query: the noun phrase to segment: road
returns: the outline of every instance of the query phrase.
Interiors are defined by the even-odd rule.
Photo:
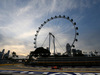
[[[80,68],[76,67],[78,68],[64,67],[60,69],[51,69],[51,67],[33,67],[25,66],[21,64],[13,64],[11,65],[1,65],[0,68],[0,75],[30,75],[28,74],[35,75],[53,75],[51,74],[56,75],[56,74],[61,75],[69,75],[67,74],[72,75],[74,74],[79,75],[86,75],[84,74],[89,75],[87,74],[92,75],[100,75],[100,68],[99,67],[97,68],[98,67],[87,68],[83,67],[82,69],[82,67]]]

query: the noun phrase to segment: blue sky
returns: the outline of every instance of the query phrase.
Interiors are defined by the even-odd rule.
[[[79,41],[75,43],[76,47],[76,49],[80,49],[87,52],[96,50],[100,52],[100,34],[99,36],[100,28],[100,0],[0,0],[0,50],[4,49],[13,51],[17,51],[15,52],[20,55],[25,55],[29,54],[30,51],[34,50],[34,43],[33,45],[34,40],[34,36],[36,32],[37,29],[38,31],[38,28],[44,21],[53,16],[58,15],[63,15],[68,16],[74,20],[79,28],[78,32],[81,34],[77,37]],[[73,38],[73,29],[70,28],[73,27],[69,25],[70,24],[68,21],[61,19],[57,20],[52,21],[52,23],[50,22],[43,28],[41,30],[38,37],[38,41],[41,41],[41,42],[38,42],[38,45],[42,43],[42,37],[43,38],[45,38],[49,31],[47,30],[50,30],[50,32],[53,32],[58,35],[57,30],[55,32],[55,26],[59,28],[60,26],[59,32],[60,36],[62,35],[63,31],[60,32],[60,30],[62,30],[66,31],[67,34],[63,36],[63,40],[59,41],[63,43],[60,44],[65,44],[66,42],[66,38],[68,41],[68,39],[72,40]],[[69,26],[67,26],[63,24],[67,24],[68,22],[68,25]],[[62,28],[67,28],[67,30],[66,30]],[[70,32],[68,32],[68,29],[70,29]],[[54,23],[56,24],[52,25],[50,25]],[[69,38],[72,37],[72,39]],[[62,26],[61,24],[62,22]]]

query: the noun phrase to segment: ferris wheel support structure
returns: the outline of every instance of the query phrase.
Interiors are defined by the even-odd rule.
[[[53,41],[54,49],[54,56],[55,54],[55,36],[51,33],[49,31],[49,50],[50,52],[50,47],[51,39],[51,35],[53,37]]]

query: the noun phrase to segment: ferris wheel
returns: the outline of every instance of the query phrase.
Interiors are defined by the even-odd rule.
[[[50,23],[48,22],[55,20],[53,19],[58,19],[59,18],[64,19],[70,22],[71,25],[72,23],[71,27],[72,25],[74,31],[73,34],[74,32],[73,37],[72,41],[71,39],[72,43],[70,43],[71,47],[75,47],[74,43],[78,41],[77,36],[79,35],[78,31],[77,33],[78,27],[76,27],[76,22],[73,22],[73,19],[69,19],[71,18],[67,17],[64,15],[63,16],[59,15],[60,16],[55,16],[50,18],[45,21],[44,22],[44,23],[39,26],[41,27],[38,27],[38,30],[36,32],[33,44],[34,44],[34,48],[38,48],[39,47],[37,43],[38,36],[43,27],[47,25],[46,24]],[[65,25],[64,28],[66,27]],[[56,30],[55,28],[54,30]],[[48,32],[48,29],[47,30]],[[58,34],[59,34],[59,33],[58,32]]]

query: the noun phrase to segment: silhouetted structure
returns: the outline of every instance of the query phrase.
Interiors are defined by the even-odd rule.
[[[5,50],[4,48],[1,53],[0,51],[0,59],[5,59],[9,58],[10,50],[8,50],[8,52],[4,54]]]
[[[4,56],[5,59],[9,58],[10,50],[8,50],[8,51]]]
[[[71,47],[69,43],[67,43],[66,47],[66,51],[69,57],[70,55],[71,57]]]
[[[73,56],[76,56],[77,52],[76,54],[76,49],[72,49]]]
[[[4,54],[5,50],[4,48],[1,53],[0,51],[0,59],[3,59],[4,58]]]
[[[41,56],[42,57],[46,57],[50,56],[50,51],[47,49],[42,48],[44,47],[41,47],[37,48],[34,52],[33,50],[30,54],[30,58],[32,56],[36,57]]]

